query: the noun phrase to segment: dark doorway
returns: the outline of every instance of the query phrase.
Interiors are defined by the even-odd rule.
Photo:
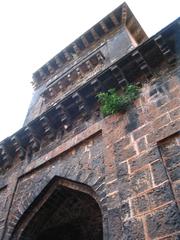
[[[86,193],[76,190],[71,189],[63,186],[59,186],[34,216],[29,223],[21,235],[20,240],[25,240],[29,239],[34,240],[95,240],[103,240],[102,225],[102,217],[101,212],[99,206],[93,197]]]

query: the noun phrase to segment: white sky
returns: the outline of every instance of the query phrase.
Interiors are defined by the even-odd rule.
[[[32,94],[31,79],[32,73],[34,72],[62,49],[106,15],[121,4],[124,1],[118,0],[27,0],[0,0],[0,115],[0,140],[10,135],[18,130],[22,126]],[[160,30],[178,17],[179,17],[180,0],[126,0],[127,3],[142,26],[148,35],[151,36]]]

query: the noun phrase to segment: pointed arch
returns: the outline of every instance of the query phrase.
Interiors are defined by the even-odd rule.
[[[77,235],[77,239],[92,239],[103,240],[103,230],[104,226],[100,203],[96,194],[92,188],[84,184],[62,178],[55,176],[28,208],[20,219],[15,228],[12,235],[11,240],[26,240],[30,239],[33,240],[50,239],[54,239],[54,235],[58,239],[58,236],[62,236],[59,239],[70,239]]]

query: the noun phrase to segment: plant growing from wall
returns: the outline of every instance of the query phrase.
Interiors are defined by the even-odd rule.
[[[100,110],[104,117],[105,116],[111,115],[113,114],[126,111],[128,107],[132,104],[134,100],[138,98],[139,94],[139,89],[137,86],[133,85],[128,85],[124,90],[123,94],[122,95],[118,95],[117,91],[115,89],[111,89],[106,92],[102,92],[96,95],[100,104]]]

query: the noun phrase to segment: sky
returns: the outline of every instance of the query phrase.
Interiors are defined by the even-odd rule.
[[[113,10],[120,5],[123,1],[119,0],[38,0],[0,0],[0,141],[12,134],[22,127],[31,99],[33,91],[31,84],[33,73],[70,43]],[[180,0],[127,0],[126,2],[129,6],[149,37],[153,35],[174,20],[179,17]]]

